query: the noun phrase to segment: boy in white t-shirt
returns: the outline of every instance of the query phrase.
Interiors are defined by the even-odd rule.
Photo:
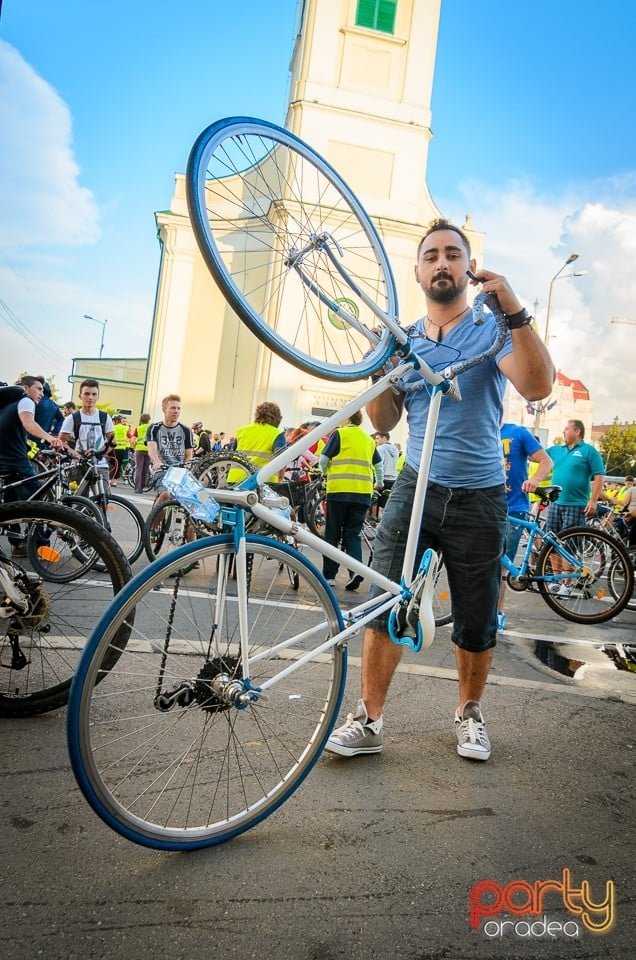
[[[80,410],[66,417],[61,427],[59,435],[61,440],[75,445],[76,452],[93,452],[98,453],[104,449],[107,443],[114,435],[114,426],[110,416],[97,409],[96,404],[99,398],[99,382],[93,379],[86,379],[80,383],[79,397],[81,405]],[[106,482],[108,481],[108,461],[102,456],[95,464],[105,476]],[[74,420],[79,412],[79,424]]]

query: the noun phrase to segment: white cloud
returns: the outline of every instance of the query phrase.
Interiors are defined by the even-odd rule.
[[[0,206],[0,232],[3,250],[60,245],[80,245],[94,242],[99,235],[97,206],[90,191],[79,184],[79,169],[73,155],[71,115],[68,108],[53,88],[36,73],[12,46],[0,40],[0,188],[2,195]]]
[[[544,331],[551,280],[573,251],[580,256],[554,283],[550,319],[550,348],[556,365],[570,377],[582,380],[589,390],[594,406],[594,422],[609,422],[617,415],[621,421],[636,419],[636,365],[633,360],[636,325],[610,323],[613,316],[636,321],[636,200],[633,175],[574,188],[560,197],[539,196],[530,183],[511,182],[498,189],[471,181],[461,185],[461,208],[456,201],[446,209],[455,208],[455,220],[462,223],[464,211],[470,211],[475,229],[485,231],[485,266],[507,276],[518,295],[532,312],[536,311],[540,331]],[[590,275],[573,279],[566,275],[577,270],[588,270]]]

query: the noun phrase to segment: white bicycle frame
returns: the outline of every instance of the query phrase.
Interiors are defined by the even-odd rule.
[[[329,418],[275,457],[237,488],[214,490],[214,497],[220,505],[243,507],[269,526],[341,564],[379,588],[381,592],[346,611],[343,629],[286,667],[255,690],[246,682],[245,700],[257,700],[265,690],[304,664],[339,644],[344,643],[367,623],[390,610],[403,598],[411,598],[410,589],[414,582],[414,567],[441,401],[444,395],[460,402],[461,395],[454,378],[446,376],[454,368],[450,367],[441,374],[434,371],[410,350],[406,360],[387,373]],[[426,426],[400,583],[396,583],[345,553],[261,501],[258,491],[272,475],[276,474],[305,450],[385,391],[414,369],[433,389]],[[248,548],[244,526],[241,522],[235,530],[237,593],[243,678],[250,678],[247,566]],[[422,645],[429,646],[435,629],[432,611],[432,588],[438,567],[437,554],[432,553],[425,571],[424,584],[420,580],[422,607],[419,620],[425,633]],[[465,362],[468,367],[494,354],[504,340],[507,331],[500,320],[498,337],[489,350],[477,360]],[[293,635],[273,650],[295,647],[301,637]],[[323,637],[327,623],[320,623],[309,632]],[[408,336],[402,328],[396,327],[401,345],[408,344]],[[217,601],[220,617],[223,597],[218,596]],[[279,505],[281,498],[277,498],[275,506]]]

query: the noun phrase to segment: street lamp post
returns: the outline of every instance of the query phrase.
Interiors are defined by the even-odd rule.
[[[100,320],[90,315],[83,315],[85,319],[89,319],[101,325],[102,329],[101,335],[99,355],[99,359],[103,358],[102,357],[104,344],[104,339],[105,329],[107,322],[107,318],[103,320]]]
[[[565,268],[576,260],[577,260],[579,255],[576,253],[572,253],[563,264],[554,276],[550,282],[548,303],[547,307],[545,331],[544,338],[544,342],[547,346],[549,342],[549,325],[552,301],[553,289],[554,283],[560,276]]]
[[[553,277],[550,283],[544,337],[544,343],[548,347],[550,336],[549,331],[553,292],[554,285],[557,280],[588,275],[589,271],[579,271],[563,274],[562,271],[569,265],[578,259],[579,255],[572,252],[557,272]],[[540,403],[537,402],[535,410],[534,433],[538,435],[541,421],[542,412]]]

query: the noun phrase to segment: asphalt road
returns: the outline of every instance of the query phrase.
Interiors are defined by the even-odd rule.
[[[384,754],[347,760],[324,755],[298,792],[272,817],[235,841],[189,854],[161,853],[136,846],[113,833],[93,814],[74,783],[66,752],[64,710],[31,719],[2,722],[2,923],[0,939],[1,956],[18,960],[121,957],[254,958],[436,960],[474,958],[632,958],[634,950],[633,737],[636,677],[618,669],[602,648],[636,640],[636,613],[628,612],[608,624],[583,628],[555,616],[535,593],[510,596],[508,626],[501,639],[484,702],[494,754],[486,765],[463,760],[456,755],[452,719],[457,694],[449,627],[441,628],[430,651],[405,654],[387,703]],[[351,643],[347,692],[348,710],[358,697],[360,641]],[[540,901],[538,883],[555,881]]]

